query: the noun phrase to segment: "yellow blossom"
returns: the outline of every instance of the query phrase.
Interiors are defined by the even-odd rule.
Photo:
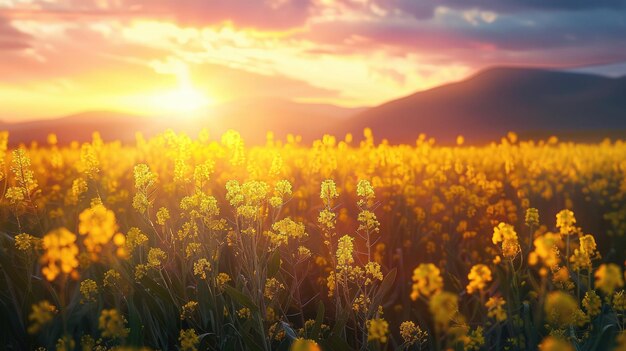
[[[108,338],[124,338],[129,334],[129,330],[125,328],[126,320],[123,315],[120,314],[118,310],[114,309],[103,309],[98,320],[98,326],[100,330],[103,337]]]
[[[505,321],[507,318],[507,311],[503,308],[506,302],[503,298],[496,296],[490,297],[487,301],[485,305],[488,310],[487,315],[488,317],[496,319],[496,321],[501,322]]]
[[[179,337],[180,349],[182,351],[197,351],[197,347],[200,341],[199,338],[194,329],[186,329],[180,331]]]
[[[562,327],[575,324],[576,320],[576,315],[579,309],[577,301],[570,295],[561,291],[555,291],[548,294],[544,305],[544,309],[548,322],[555,326]]]
[[[561,234],[566,235],[572,234],[574,229],[574,225],[576,222],[573,212],[565,209],[556,214],[556,225],[559,229]]]
[[[367,321],[368,336],[367,339],[369,341],[378,341],[382,343],[387,343],[387,338],[388,330],[389,326],[387,321],[381,318],[373,319]]]
[[[162,226],[165,225],[170,216],[168,209],[164,207],[161,207],[157,212],[156,216],[157,218],[157,224],[162,225]]]
[[[190,301],[183,305],[182,307],[180,315],[180,319],[183,320],[192,318],[193,314],[195,313],[199,306],[198,302],[194,301]]]
[[[622,274],[620,267],[615,264],[610,263],[608,264],[602,264],[596,271],[594,275],[595,279],[594,285],[596,289],[599,289],[608,295],[611,295],[616,289],[624,286],[624,282]]]
[[[321,349],[319,345],[313,340],[300,338],[296,338],[291,345],[289,349],[291,351],[321,351]]]
[[[205,258],[200,258],[199,260],[194,263],[193,267],[194,275],[195,275],[202,279],[207,279],[207,274],[210,273],[211,269],[211,265],[209,261]]]
[[[353,254],[354,246],[353,242],[354,238],[348,235],[343,235],[339,240],[336,253],[337,263],[339,267],[344,267],[353,263],[354,261]]]
[[[423,344],[426,340],[428,333],[424,331],[412,321],[405,321],[400,324],[400,334],[403,340],[405,345],[410,346],[415,345],[419,345]]]
[[[443,291],[435,294],[429,301],[429,309],[434,319],[436,327],[442,330],[446,330],[451,322],[457,319],[460,319],[458,315],[458,296],[452,293]]]
[[[98,287],[96,282],[94,280],[90,279],[86,279],[80,283],[80,291],[82,295],[81,303],[91,302],[95,302],[97,295],[98,291]]]
[[[492,275],[491,271],[489,267],[483,264],[477,264],[472,267],[470,272],[468,275],[469,282],[466,288],[467,292],[471,294],[477,291],[483,291],[488,283],[492,281]]]
[[[54,317],[57,312],[57,308],[46,300],[44,300],[32,305],[32,310],[28,317],[29,323],[28,332],[31,334],[37,334],[45,324],[49,323]]]
[[[570,343],[564,340],[552,336],[548,336],[542,340],[539,346],[539,351],[574,351],[574,349]]]
[[[413,281],[411,297],[412,300],[416,300],[421,296],[428,298],[437,293],[443,288],[443,280],[441,276],[440,271],[434,264],[429,263],[427,264],[421,264],[414,270],[412,279]]]
[[[47,280],[52,281],[61,273],[68,274],[74,273],[79,263],[77,258],[79,250],[76,244],[76,235],[63,228],[59,228],[50,232],[43,237],[42,245],[45,251],[40,260],[43,266],[42,271]]]

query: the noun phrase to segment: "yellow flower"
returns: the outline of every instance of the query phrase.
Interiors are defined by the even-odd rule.
[[[406,346],[411,346],[416,344],[419,345],[423,344],[426,340],[428,333],[424,331],[412,321],[405,321],[400,324],[400,334]]]
[[[307,247],[303,246],[299,246],[298,249],[298,253],[299,259],[305,259],[311,257],[312,253],[311,252]]]
[[[291,345],[289,349],[291,351],[321,351],[321,349],[319,345],[313,340],[300,338],[296,338]]]
[[[104,273],[103,285],[106,287],[112,287],[118,285],[121,280],[121,276],[119,272],[118,272],[113,269],[111,269]]]
[[[521,249],[517,239],[509,238],[505,238],[502,242],[502,255],[506,258],[510,260],[514,260],[521,251]]]
[[[555,291],[548,294],[544,307],[545,314],[548,322],[553,325],[559,327],[563,327],[576,324],[576,315],[579,310],[577,301],[570,295],[561,291]]]
[[[580,237],[579,242],[580,240],[580,250],[585,253],[592,257],[595,256],[597,248],[596,241],[595,243],[595,239],[592,234],[588,234]]]
[[[189,301],[189,302],[182,306],[182,310],[180,316],[180,320],[190,319],[192,318],[199,305],[198,302],[194,301]]]
[[[230,276],[226,273],[222,273],[224,272],[217,274],[217,285],[220,290],[223,289],[226,284],[231,280]]]
[[[371,284],[375,281],[377,280],[382,281],[383,279],[383,274],[382,274],[380,265],[376,262],[368,262],[365,266],[365,272],[367,277],[365,282],[365,286]]]
[[[271,206],[276,208],[282,206],[286,197],[292,195],[292,186],[290,182],[286,180],[279,180],[275,185],[274,189],[274,193],[270,200]]]
[[[368,180],[362,180],[364,179],[358,181],[357,186],[357,195],[360,199],[359,198],[358,204],[360,207],[371,206],[372,201],[374,200],[375,196],[374,188]]]
[[[530,227],[537,227],[539,224],[539,211],[535,208],[529,208],[526,210],[525,217],[525,224]]]
[[[19,188],[25,197],[28,197],[31,192],[38,186],[37,182],[34,176],[34,173],[31,169],[31,159],[23,148],[17,148],[12,153],[13,158],[12,160],[11,169],[14,174],[17,187]]]
[[[612,305],[615,310],[620,311],[626,311],[626,295],[623,290],[619,290],[621,291],[615,292],[615,293],[612,300]]]
[[[328,209],[324,209],[320,211],[318,218],[318,223],[327,230],[331,230],[335,228],[336,222],[336,214]]]
[[[337,263],[339,268],[348,266],[354,262],[353,254],[354,246],[353,242],[354,238],[348,235],[343,235],[339,240],[336,253]]]
[[[558,245],[561,239],[559,234],[550,233],[548,232],[535,239],[534,242],[535,249],[531,253],[529,257],[529,263],[533,265],[537,264],[540,258],[545,266],[549,268],[557,266],[559,262],[559,254]]]
[[[170,214],[167,208],[163,207],[161,207],[157,212],[156,216],[157,218],[157,224],[162,225],[162,226],[166,224],[167,220],[170,219]]]
[[[435,324],[438,329],[445,330],[447,329],[451,321],[459,319],[458,306],[458,296],[455,294],[443,291],[434,295],[429,302],[429,309],[434,318]]]
[[[211,265],[209,261],[205,258],[200,258],[199,260],[194,263],[193,268],[194,274],[204,280],[207,279],[207,274],[210,273],[211,269]]]
[[[156,268],[162,265],[162,261],[167,259],[167,255],[162,249],[158,248],[150,248],[149,252],[148,253],[148,265],[153,268]]]
[[[76,235],[64,228],[60,228],[52,231],[45,235],[42,242],[45,251],[40,260],[43,267],[42,272],[48,281],[53,281],[60,273],[69,274],[74,273],[79,263],[77,258],[79,250],[76,244]]]
[[[147,235],[142,232],[139,228],[133,227],[129,229],[129,230],[126,236],[124,244],[126,249],[129,254],[133,251],[138,247],[143,245],[147,243],[148,239]]]
[[[268,232],[273,247],[277,247],[283,245],[287,245],[290,239],[301,239],[306,238],[308,234],[305,232],[305,228],[304,223],[296,222],[289,218],[286,218],[276,222],[272,226],[272,232]]]
[[[574,230],[574,225],[576,222],[573,212],[565,209],[556,214],[556,225],[559,229],[561,234],[566,235],[572,234]]]
[[[594,317],[600,314],[602,302],[599,296],[592,290],[586,292],[582,302],[582,304],[585,309],[590,317]]]
[[[371,233],[375,232],[379,232],[379,226],[380,224],[375,214],[368,210],[362,210],[358,215],[358,220],[359,224],[358,230],[360,231],[365,230],[371,234]]]
[[[466,288],[467,292],[471,294],[477,291],[483,291],[487,284],[492,281],[492,275],[491,271],[489,267],[483,264],[477,264],[472,267],[468,276],[469,282]]]
[[[180,349],[182,351],[197,351],[197,347],[199,343],[199,338],[194,329],[187,329],[185,330],[181,330],[179,335]]]
[[[495,296],[489,298],[485,305],[489,311],[487,313],[488,317],[497,319],[495,321],[502,322],[507,319],[507,313],[503,306],[507,303],[503,298]]]
[[[564,340],[552,336],[548,336],[542,340],[539,346],[539,351],[574,351],[573,346],[568,342]]]
[[[501,221],[493,230],[492,242],[496,245],[501,242],[505,240],[513,240],[518,241],[518,237],[515,231],[513,226],[505,223]]]
[[[275,278],[273,277],[266,280],[264,290],[264,297],[271,301],[272,300],[276,297],[284,290],[285,290],[285,286]]]
[[[126,327],[125,329],[126,319],[115,309],[104,309],[101,313],[98,321],[98,325],[100,330],[103,337],[108,338],[124,338],[128,335],[129,331]]]
[[[387,321],[381,318],[377,318],[375,319],[371,319],[367,321],[368,334],[367,341],[378,341],[382,343],[386,343],[387,341],[388,328],[389,326]]]
[[[596,289],[599,289],[608,295],[611,295],[616,289],[624,286],[624,282],[622,274],[620,267],[615,264],[610,263],[608,264],[603,264],[596,270],[595,275],[595,281],[594,285]]]
[[[90,279],[86,279],[80,283],[80,291],[82,295],[81,303],[90,302],[95,302],[97,295],[98,291],[98,287],[96,282],[94,280]]]
[[[320,198],[321,198],[326,206],[329,206],[331,202],[333,199],[338,197],[339,195],[337,191],[336,186],[334,181],[329,179],[330,180],[324,180],[321,184]]]
[[[443,280],[441,276],[440,271],[433,263],[429,263],[427,264],[420,264],[413,272],[412,280],[413,280],[411,299],[415,301],[421,296],[428,298],[437,293],[443,288]]]
[[[73,181],[71,190],[71,194],[74,198],[74,202],[78,201],[79,197],[88,190],[88,185],[84,178],[78,178]]]
[[[49,323],[53,319],[55,314],[58,312],[56,307],[46,300],[44,300],[32,305],[32,310],[28,317],[30,324],[28,328],[28,333],[33,334],[37,334],[45,324]]]
[[[108,209],[101,204],[96,204],[80,213],[79,218],[79,233],[85,236],[84,243],[88,251],[94,255],[93,258],[97,258],[96,254],[100,252],[103,246],[110,242],[113,237],[117,232],[118,228],[114,212]]]
[[[246,307],[239,309],[236,313],[238,317],[238,318],[245,319],[250,319],[251,317],[251,312],[249,308]]]
[[[29,234],[23,233],[15,236],[15,246],[18,250],[23,251],[32,251],[35,247],[37,244],[38,239]]]
[[[470,331],[468,335],[463,339],[465,346],[465,350],[470,351],[477,351],[481,349],[485,342],[485,339],[483,333],[483,328],[479,326],[474,330]]]
[[[100,163],[96,154],[96,151],[93,145],[86,143],[82,145],[80,156],[80,161],[78,164],[78,170],[82,173],[86,175],[88,179],[93,179],[100,170],[99,167]]]

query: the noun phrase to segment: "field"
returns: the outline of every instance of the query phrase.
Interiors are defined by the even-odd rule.
[[[394,145],[376,142],[367,128],[361,141],[327,136],[307,146],[291,135],[284,143],[269,135],[265,146],[248,147],[235,130],[216,137],[203,130],[196,139],[169,131],[147,140],[139,134],[134,144],[104,141],[95,133],[91,143],[58,145],[53,134],[45,144],[7,148],[10,134],[0,134],[0,173],[3,189],[0,213],[0,339],[8,350],[126,350],[131,349],[198,350],[626,350],[624,275],[626,219],[626,143],[619,141],[590,144],[559,142],[555,137],[535,142],[521,141],[511,132],[499,142],[481,146],[466,146],[460,136],[456,146],[441,146],[421,135],[414,144]]]

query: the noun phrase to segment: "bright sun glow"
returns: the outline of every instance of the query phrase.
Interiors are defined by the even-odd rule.
[[[212,104],[213,100],[203,91],[195,87],[190,76],[189,69],[187,65],[178,61],[159,63],[154,65],[155,70],[160,74],[174,75],[178,83],[176,88],[169,90],[154,91],[134,98],[141,106],[136,106],[140,109],[153,111],[159,113],[186,113],[195,111]]]
[[[210,105],[212,101],[205,95],[201,92],[197,90],[189,84],[188,86],[180,86],[178,89],[161,93],[158,93],[152,96],[151,101],[152,107],[167,112],[189,112],[194,111],[206,106]]]

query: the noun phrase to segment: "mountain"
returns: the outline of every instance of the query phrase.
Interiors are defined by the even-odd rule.
[[[194,135],[202,128],[208,128],[213,138],[217,138],[228,129],[239,130],[248,145],[265,143],[266,131],[273,131],[277,139],[284,139],[288,133],[302,136],[304,142],[309,142],[327,133],[341,137],[350,131],[358,141],[364,128],[371,127],[377,140],[384,138],[393,143],[413,143],[421,133],[436,138],[439,143],[452,143],[458,135],[463,135],[468,143],[482,143],[497,140],[509,131],[516,131],[521,138],[544,139],[554,134],[564,139],[580,141],[597,141],[606,137],[626,139],[626,77],[612,78],[581,73],[543,70],[539,69],[498,67],[484,70],[465,80],[423,91],[367,109],[359,108],[354,109],[322,104],[301,103],[275,98],[263,98],[239,100],[215,106],[190,114],[146,117],[107,111],[87,112],[59,118],[17,123],[0,123],[0,130],[9,130],[11,145],[33,141],[45,142],[48,133],[56,133],[61,144],[71,141],[90,141],[93,131],[99,131],[105,140],[134,141],[137,130],[149,137],[168,128]]]
[[[40,143],[44,143],[50,133],[56,134],[60,143],[68,143],[72,141],[90,141],[93,133],[98,130],[105,140],[118,140],[129,141],[134,140],[136,131],[149,132],[158,127],[150,123],[152,121],[147,117],[139,116],[126,113],[110,111],[90,111],[63,117],[12,123],[0,122],[0,130],[9,131],[9,142],[12,146],[22,143],[29,143],[33,141]]]
[[[370,127],[377,139],[385,138],[392,142],[414,142],[420,133],[436,138],[438,142],[451,143],[460,133],[469,142],[480,143],[499,139],[509,131],[514,131],[523,137],[544,137],[551,134],[567,136],[579,139],[601,139],[603,135],[626,138],[626,77],[614,78],[578,73],[542,70],[538,69],[497,67],[485,70],[465,80],[441,86],[388,102],[360,113],[337,126],[336,131],[341,134],[350,132],[357,136],[361,136],[363,128]]]
[[[259,144],[265,141],[267,131],[272,131],[277,138],[283,139],[287,134],[300,135],[308,142],[320,137],[326,132],[333,130],[336,125],[365,110],[361,108],[346,108],[324,104],[299,103],[275,98],[255,99],[239,100],[211,108],[206,114],[210,116],[202,119],[214,135],[219,135],[229,129],[235,129],[243,136],[244,140],[254,144]]]
[[[136,132],[140,132],[147,136],[151,136],[170,128],[178,132],[183,131],[195,136],[201,128],[208,128],[213,138],[217,138],[228,129],[234,129],[240,132],[248,144],[260,144],[266,142],[266,131],[272,131],[277,138],[283,139],[289,133],[302,136],[304,141],[310,141],[322,135],[324,131],[331,130],[333,125],[363,110],[358,108],[345,108],[332,105],[320,104],[300,103],[274,98],[261,98],[235,101],[211,107],[204,110],[188,114],[164,116],[142,116],[112,111],[90,111],[72,115],[48,119],[14,123],[0,122],[0,130],[10,131],[10,145],[34,141],[44,143],[49,133],[55,133],[61,144],[77,141],[81,142],[90,141],[93,132],[98,131],[104,140],[120,140],[124,142],[134,142]]]

